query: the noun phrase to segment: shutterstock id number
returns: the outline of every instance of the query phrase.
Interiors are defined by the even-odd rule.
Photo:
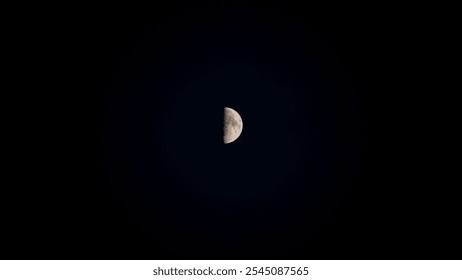
[[[308,275],[309,273],[308,267],[246,267],[246,275]]]

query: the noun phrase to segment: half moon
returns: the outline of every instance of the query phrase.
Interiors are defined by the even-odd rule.
[[[224,133],[223,140],[225,144],[226,144],[230,143],[234,141],[239,137],[241,133],[243,128],[243,124],[242,120],[240,116],[235,110],[231,108],[225,107],[224,110]]]

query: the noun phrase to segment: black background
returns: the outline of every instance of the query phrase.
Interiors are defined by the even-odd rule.
[[[460,216],[455,187],[445,177],[436,158],[440,150],[432,117],[438,110],[430,97],[436,88],[426,72],[430,61],[428,24],[411,8],[399,6],[326,5],[283,2],[193,4],[170,1],[147,7],[114,4],[103,7],[63,7],[59,13],[43,12],[24,24],[27,30],[21,52],[28,58],[22,67],[28,78],[27,87],[35,88],[31,94],[20,94],[27,112],[23,117],[28,122],[19,141],[21,156],[17,163],[19,171],[12,189],[19,192],[10,199],[5,195],[2,234],[7,242],[0,255],[4,259],[110,259],[249,258],[310,259],[435,259],[460,258],[461,244],[455,218]],[[213,131],[199,129],[203,138],[192,138],[183,151],[178,151],[184,132],[166,133],[159,124],[175,99],[169,88],[157,85],[152,109],[143,95],[134,95],[126,102],[109,97],[125,91],[119,80],[137,81],[140,73],[119,74],[123,60],[130,65],[131,54],[147,34],[175,16],[192,15],[200,6],[207,15],[226,22],[221,16],[225,12],[233,20],[234,12],[247,15],[241,21],[260,26],[250,18],[264,10],[281,15],[317,38],[328,50],[321,49],[318,65],[322,65],[329,54],[335,54],[332,64],[341,64],[342,70],[327,68],[320,76],[321,83],[332,84],[329,79],[348,85],[348,98],[331,95],[329,114],[347,124],[342,127],[352,135],[340,150],[333,173],[348,177],[346,191],[339,187],[341,179],[329,177],[329,190],[339,188],[341,195],[324,198],[333,213],[318,213],[325,223],[312,232],[310,224],[318,224],[312,209],[278,211],[274,205],[257,198],[266,215],[250,207],[250,215],[219,212],[233,203],[225,200],[220,206],[194,206],[188,196],[177,194],[185,185],[181,171],[171,169],[186,151],[193,153],[187,158],[199,158],[214,172],[207,186],[217,184],[222,172],[200,152],[201,147],[211,149],[214,159],[231,158],[231,163],[225,163],[227,171],[248,154],[245,144],[252,135],[245,122],[241,142],[224,151],[215,143],[203,143]],[[304,174],[319,165],[306,163],[308,135],[298,137],[276,134],[253,151],[257,157],[264,157],[276,141],[286,142],[275,170],[284,169],[283,161],[293,162],[302,159],[303,165],[296,165],[287,186],[304,186]],[[173,34],[163,34],[164,41],[145,62],[136,64],[141,70],[157,61],[166,73],[155,72],[162,77],[187,76],[181,66],[190,65],[177,56],[175,62],[155,60],[164,57],[163,52],[176,52],[170,48],[178,38]],[[208,120],[207,115],[219,114],[233,92],[232,82],[225,81],[230,94],[210,100],[213,105],[195,108],[182,105],[183,114],[196,113],[197,124],[222,125]],[[232,102],[243,117],[258,118],[263,134],[272,128],[271,111],[265,117],[266,107],[251,113],[261,100],[246,101],[243,92]],[[291,120],[310,119],[305,110],[291,112],[290,108],[304,108],[311,101],[300,87],[295,101],[284,98],[279,115],[294,114]],[[162,206],[152,206],[140,187],[151,183],[156,186],[170,186],[154,200]],[[247,187],[258,183],[237,183],[232,180],[222,185],[229,191],[233,185],[241,188],[225,195],[239,200]],[[209,226],[201,224],[199,216],[216,217],[219,225]],[[186,26],[209,28],[211,24],[202,17]],[[277,86],[271,82],[279,79],[261,78],[269,91]],[[237,225],[234,232],[229,232],[222,217],[231,217],[229,224]],[[162,130],[146,134],[145,126],[150,123]],[[289,145],[299,141],[299,153],[291,154]],[[175,124],[188,126],[189,122],[173,118]],[[322,149],[316,159],[329,158]],[[307,41],[288,32],[287,38]],[[285,34],[288,26],[281,25],[279,34]],[[268,139],[259,132],[254,135],[259,140]],[[265,178],[257,168],[253,177]],[[294,131],[307,123],[294,123]],[[134,112],[135,117],[127,120],[128,112]],[[268,178],[259,187],[271,185]],[[241,233],[244,224],[251,233]],[[135,92],[148,91],[144,85]],[[172,162],[166,164],[165,152]],[[185,54],[193,62],[195,55]],[[151,139],[155,148],[147,148]],[[174,150],[181,156],[169,156]],[[295,194],[307,194],[298,188]],[[298,213],[289,218],[285,213]],[[330,125],[327,120],[318,126]],[[334,86],[328,92],[338,92]],[[195,49],[207,54],[209,50]],[[287,226],[271,228],[274,224]],[[180,216],[186,221],[174,220]]]

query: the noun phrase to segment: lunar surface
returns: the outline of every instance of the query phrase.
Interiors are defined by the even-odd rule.
[[[224,133],[223,140],[225,144],[226,144],[230,143],[234,141],[239,137],[241,133],[243,128],[243,124],[242,120],[240,116],[236,111],[231,108],[225,107],[224,110]]]

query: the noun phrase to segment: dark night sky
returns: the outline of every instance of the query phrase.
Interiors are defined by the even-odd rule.
[[[418,43],[423,32],[407,8],[318,5],[301,5],[291,1],[247,2],[243,4],[189,4],[171,2],[147,8],[128,6],[74,8],[50,17],[43,16],[31,30],[29,39],[31,83],[43,89],[29,98],[33,116],[26,138],[35,140],[26,146],[18,197],[7,202],[2,236],[12,245],[1,250],[0,258],[13,259],[329,259],[433,259],[460,258],[461,244],[454,220],[461,214],[451,187],[434,167],[434,153],[425,93],[432,90],[431,81],[423,78],[424,67],[430,60],[420,60],[424,51]],[[234,144],[222,145],[223,109],[226,105],[241,113],[244,124],[242,135]]]

